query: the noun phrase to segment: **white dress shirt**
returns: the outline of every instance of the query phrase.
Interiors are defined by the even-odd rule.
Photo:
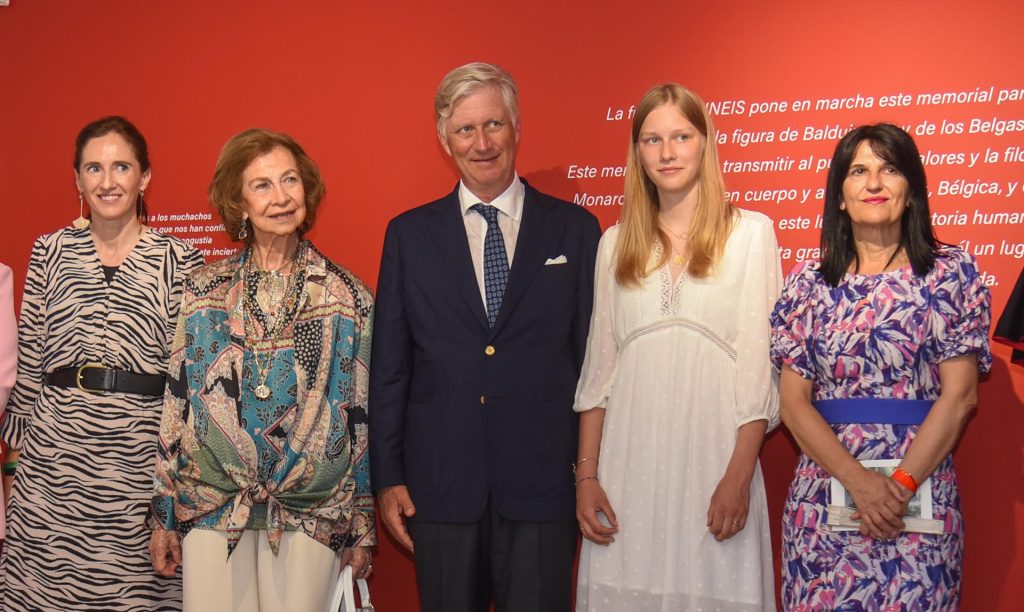
[[[465,183],[460,181],[459,198],[474,268],[482,300],[486,312],[486,299],[483,270],[484,245],[487,228],[487,221],[481,214],[469,209],[474,205],[483,202],[466,187]],[[525,189],[516,173],[511,185],[500,195],[489,203],[483,203],[495,206],[498,210],[498,224],[504,240],[509,267],[511,268],[524,205]]]

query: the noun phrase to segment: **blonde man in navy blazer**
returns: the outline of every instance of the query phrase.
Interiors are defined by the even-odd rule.
[[[515,164],[520,128],[516,85],[509,74],[494,65],[473,63],[455,69],[442,80],[435,101],[438,138],[459,172],[460,181],[449,195],[396,216],[387,227],[377,291],[370,398],[371,471],[382,517],[391,534],[414,554],[422,611],[486,612],[492,600],[497,611],[565,611],[571,609],[573,560],[577,535],[572,465],[576,458],[577,421],[572,408],[590,320],[596,250],[601,231],[595,217],[582,208],[539,192],[517,176]]]

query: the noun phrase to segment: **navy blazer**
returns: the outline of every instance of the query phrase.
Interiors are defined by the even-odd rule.
[[[371,481],[375,490],[404,483],[418,511],[414,519],[429,522],[472,522],[481,518],[489,496],[503,517],[519,521],[575,521],[575,494],[571,466],[576,457],[578,426],[573,407],[575,390],[584,357],[592,307],[595,257],[601,229],[595,217],[585,209],[541,193],[526,184],[522,217],[506,292],[494,328],[489,327],[472,261],[457,189],[447,196],[399,215],[388,224],[377,288],[370,382],[370,423]],[[565,264],[546,264],[564,255]]]

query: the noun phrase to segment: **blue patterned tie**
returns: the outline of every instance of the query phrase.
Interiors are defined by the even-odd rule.
[[[469,208],[484,217],[487,223],[487,228],[484,244],[483,273],[489,325],[493,327],[500,309],[509,274],[508,260],[503,237],[497,221],[498,209],[494,206],[482,204],[477,204]]]

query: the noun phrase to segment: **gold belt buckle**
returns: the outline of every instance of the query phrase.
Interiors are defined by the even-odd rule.
[[[82,384],[83,371],[87,369],[103,369],[106,367],[99,363],[86,363],[78,368],[76,372],[75,380],[77,388],[85,392],[99,394],[103,391],[99,389],[85,388]]]

